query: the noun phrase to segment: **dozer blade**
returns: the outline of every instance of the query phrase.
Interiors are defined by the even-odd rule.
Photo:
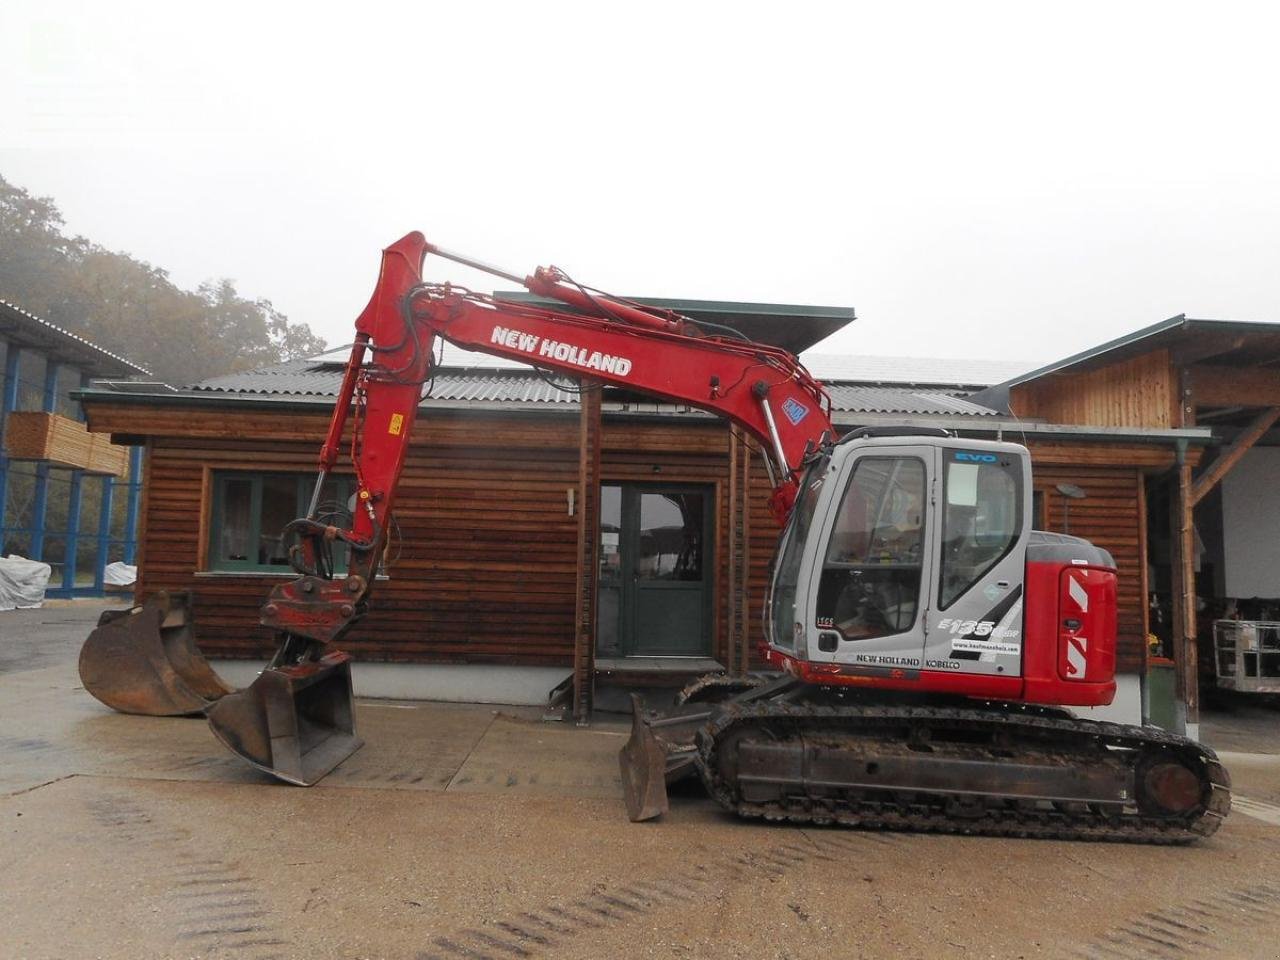
[[[192,715],[202,713],[208,704],[234,691],[216,675],[195,645],[190,612],[190,596],[185,593],[168,594],[161,592],[127,611],[109,611],[102,613],[97,627],[82,646],[78,667],[84,689],[108,706],[120,712],[158,716]]]
[[[629,819],[633,822],[653,819],[667,812],[669,808],[667,785],[693,773],[694,733],[710,716],[711,710],[704,704],[691,704],[686,707],[678,707],[672,714],[665,716],[646,710],[639,695],[632,694],[633,719],[631,736],[619,754],[622,785]]]
[[[206,713],[212,731],[224,745],[256,767],[284,781],[303,786],[313,785],[364,744],[355,731],[350,656],[335,650],[315,660],[266,668],[248,688],[224,697],[208,706]]]

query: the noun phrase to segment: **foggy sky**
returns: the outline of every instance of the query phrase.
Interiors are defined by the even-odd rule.
[[[379,249],[414,228],[443,245],[522,272],[553,262],[581,281],[622,294],[855,306],[860,320],[822,345],[821,352],[1050,360],[1174,315],[1280,322],[1280,179],[1277,175],[1277,16],[1264,4],[825,4],[575,3],[181,4],[6,1],[0,8],[0,175],[60,204],[71,230],[166,268],[183,287],[225,275],[335,343],[344,343],[376,277]],[[428,274],[492,290],[494,282],[440,262]]]

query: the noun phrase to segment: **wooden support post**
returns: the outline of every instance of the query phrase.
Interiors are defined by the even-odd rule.
[[[732,422],[728,428],[728,501],[727,505],[728,527],[728,571],[726,597],[727,610],[725,644],[725,668],[730,675],[735,675],[737,671],[735,663],[738,644],[737,589],[738,558],[740,549],[738,516],[739,512],[738,466],[739,446],[738,428]]]
[[[751,560],[751,536],[750,519],[752,499],[751,494],[751,470],[752,448],[746,433],[739,431],[741,442],[739,460],[740,476],[738,485],[740,494],[739,520],[741,545],[738,558],[739,564],[737,602],[740,643],[738,658],[739,669],[743,674],[750,670],[751,643],[750,594]]]
[[[1199,738],[1198,706],[1199,701],[1196,629],[1196,592],[1194,568],[1194,535],[1191,470],[1186,458],[1185,444],[1179,441],[1178,463],[1175,468],[1170,499],[1171,590],[1173,605],[1172,642],[1177,678],[1177,691],[1184,714],[1185,731],[1189,737]]]
[[[1147,643],[1147,638],[1150,633],[1150,604],[1148,522],[1146,488],[1146,479],[1142,470],[1136,470],[1135,477],[1137,498],[1139,583],[1141,594],[1143,644],[1143,660],[1142,675],[1145,680],[1150,652]]]
[[[729,571],[727,596],[728,622],[726,669],[732,675],[743,675],[750,669],[749,654],[750,624],[748,610],[748,591],[750,572],[749,544],[750,478],[750,448],[745,434],[739,427],[731,425],[729,431]]]
[[[1280,407],[1270,407],[1259,413],[1245,430],[1226,448],[1203,474],[1195,479],[1191,492],[1192,507],[1201,501],[1280,418]]]
[[[599,536],[601,436],[601,388],[599,383],[583,379],[580,392],[578,515],[578,546],[575,600],[573,676],[573,711],[575,722],[581,725],[590,722],[593,695]]]

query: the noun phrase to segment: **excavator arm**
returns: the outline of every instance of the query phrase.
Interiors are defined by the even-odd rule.
[[[556,269],[540,268],[524,279],[432,245],[413,232],[385,250],[375,292],[356,322],[356,335],[319,459],[319,469],[308,513],[285,529],[298,540],[290,559],[300,577],[275,587],[261,610],[261,622],[281,640],[275,658],[250,687],[235,692],[197,690],[198,677],[168,650],[192,654],[189,629],[173,612],[187,607],[159,597],[126,620],[98,628],[82,652],[82,677],[131,675],[132,700],[117,696],[103,683],[85,686],[110,705],[142,712],[204,712],[215,735],[235,753],[278,778],[304,785],[315,783],[362,744],[355,731],[350,657],[334,646],[366,612],[386,543],[397,491],[419,407],[432,375],[437,336],[461,347],[520,360],[556,374],[565,374],[708,410],[738,424],[762,446],[775,484],[770,503],[780,523],[789,515],[805,459],[832,436],[828,394],[787,351],[736,336],[710,335],[684,316],[615,298],[578,286]],[[445,283],[423,283],[420,270],[428,252],[518,282],[557,308],[510,302]],[[317,519],[323,483],[347,452],[357,486],[350,525],[345,528]],[[346,571],[337,576],[331,556],[337,540],[347,545]],[[155,626],[172,622],[168,635]]]
[[[728,336],[709,336],[686,317],[594,293],[571,283],[560,272],[545,267],[524,278],[431,245],[416,231],[384,250],[378,285],[356,324],[357,333],[322,450],[311,511],[290,526],[300,537],[294,564],[304,576],[276,588],[263,609],[263,624],[297,639],[326,644],[338,640],[363,613],[374,580],[422,393],[432,374],[436,336],[463,348],[510,358],[556,373],[585,378],[713,412],[743,427],[765,450],[775,485],[769,504],[781,524],[789,514],[804,459],[831,435],[830,402],[825,390],[787,350]],[[558,309],[503,300],[446,283],[422,283],[421,266],[428,252],[518,282],[541,297],[565,304]],[[358,490],[350,530],[322,524],[313,518],[321,487],[345,448],[349,450]],[[324,556],[333,540],[346,541],[349,559],[346,577],[330,578]]]

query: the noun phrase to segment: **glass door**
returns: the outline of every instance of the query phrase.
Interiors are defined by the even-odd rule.
[[[638,485],[606,485],[602,487],[597,642],[599,656],[702,657],[711,654],[711,582],[712,494],[709,488]]]

